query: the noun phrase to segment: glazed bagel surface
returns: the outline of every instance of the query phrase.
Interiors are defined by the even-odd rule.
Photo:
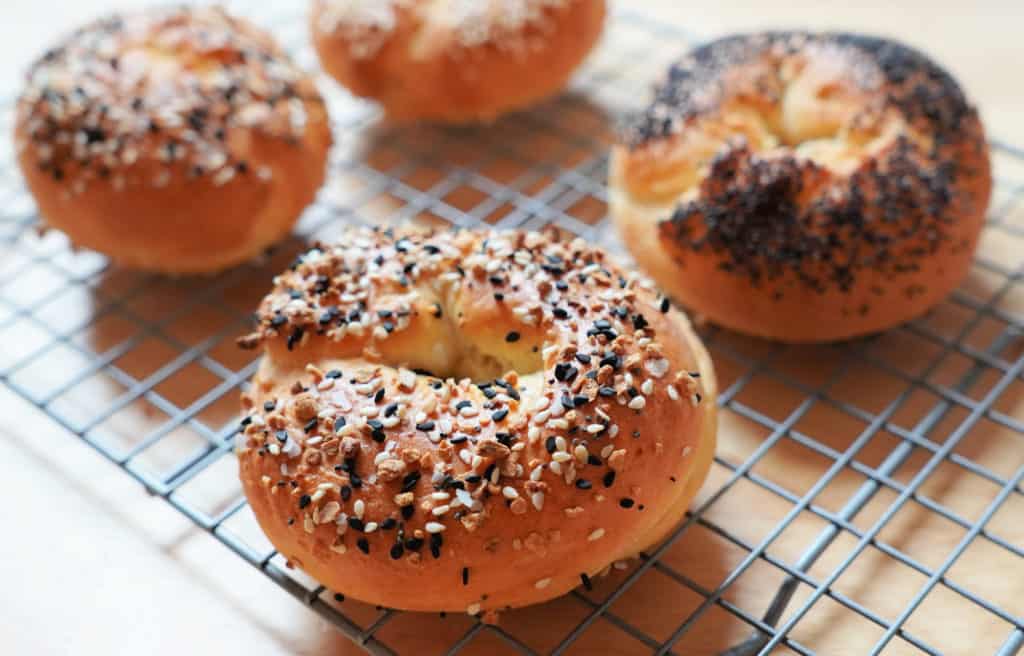
[[[46,52],[32,67],[17,106],[15,133],[19,164],[46,225],[63,230],[76,245],[100,251],[124,266],[176,273],[213,272],[252,257],[287,233],[322,184],[331,135],[323,102],[308,75],[296,68],[268,34],[220,9],[178,7],[111,16],[83,26]]]
[[[350,231],[336,245],[319,245],[300,257],[259,306],[257,331],[239,340],[244,347],[264,349],[264,358],[243,401],[246,413],[238,445],[241,482],[258,521],[280,553],[328,587],[368,603],[408,610],[490,613],[559,596],[665,537],[680,519],[709,470],[715,442],[715,380],[709,357],[685,318],[640,277],[623,271],[596,248],[534,233],[385,231]]]
[[[782,32],[727,37],[700,47],[671,67],[649,107],[629,123],[612,155],[610,170],[610,210],[623,238],[639,263],[663,288],[693,310],[726,327],[754,335],[795,342],[836,340],[878,331],[917,317],[947,295],[967,273],[983,222],[991,186],[989,154],[981,121],[952,77],[921,53],[893,41],[851,34]]]
[[[606,11],[604,0],[399,0],[314,0],[310,19],[314,44],[324,69],[356,95],[378,100],[390,118],[398,120],[426,119],[447,122],[489,121],[506,112],[523,108],[558,92],[600,37]]]

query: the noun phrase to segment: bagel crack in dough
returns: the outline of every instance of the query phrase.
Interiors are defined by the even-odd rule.
[[[681,518],[708,471],[715,445],[715,380],[709,357],[687,321],[645,278],[624,271],[594,246],[535,233],[398,231],[361,229],[348,232],[334,245],[318,245],[299,257],[259,306],[256,331],[238,341],[246,348],[262,347],[265,355],[244,399],[245,416],[237,447],[243,487],[262,528],[284,557],[332,589],[368,603],[408,610],[486,613],[543,601],[564,593],[664,538]]]

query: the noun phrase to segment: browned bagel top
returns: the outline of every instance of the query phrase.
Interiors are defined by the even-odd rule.
[[[504,549],[535,551],[538,584],[562,569],[573,547],[606,538],[608,557],[630,554],[668,511],[668,499],[685,484],[709,415],[702,398],[700,368],[686,320],[641,277],[624,271],[582,240],[564,241],[535,233],[362,230],[350,232],[336,245],[319,245],[298,258],[259,307],[257,331],[241,340],[243,347],[265,346],[266,357],[246,398],[247,413],[240,442],[245,476],[282,491],[268,498],[283,525],[286,518],[296,535],[345,552],[353,545],[370,558],[410,558],[418,567],[421,548],[442,559],[441,543],[453,541],[462,563],[439,563],[430,567],[497,567]]]
[[[18,134],[40,168],[79,193],[87,182],[113,182],[116,188],[125,183],[120,171],[139,166],[153,174],[145,177],[155,186],[166,186],[173,176],[210,176],[216,185],[225,184],[236,175],[270,176],[270,169],[250,171],[248,162],[235,156],[237,151],[249,152],[252,135],[293,143],[303,138],[307,121],[326,121],[322,102],[311,79],[292,62],[267,33],[217,7],[201,8],[175,7],[112,15],[93,22],[69,34],[31,66],[18,106]]]
[[[528,46],[530,38],[544,33],[552,12],[561,11],[578,0],[378,0],[371,2],[356,0],[316,0],[320,15],[315,27],[322,32],[339,36],[350,41],[350,51],[355,58],[371,57],[395,34],[406,32],[411,24],[417,26],[410,31],[425,42],[442,40],[448,47],[463,49],[490,46],[504,50],[515,50]]]
[[[988,198],[989,163],[985,138],[978,116],[953,78],[922,53],[889,40],[843,33],[772,32],[728,37],[701,46],[672,66],[656,91],[653,103],[627,125],[616,165],[626,188],[639,201],[671,206],[660,226],[662,242],[682,260],[688,253],[710,251],[720,255],[722,268],[747,277],[755,284],[784,276],[818,291],[850,289],[859,270],[869,267],[893,274],[916,270],[920,260],[940,250],[966,247],[956,224],[984,213]]]

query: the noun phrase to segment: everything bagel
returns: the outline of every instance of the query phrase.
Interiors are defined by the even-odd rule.
[[[335,245],[314,247],[278,278],[259,308],[257,330],[239,341],[247,348],[263,347],[264,358],[243,400],[246,416],[238,447],[242,483],[260,525],[282,554],[330,588],[369,603],[409,610],[488,612],[535,603],[560,595],[662,539],[678,522],[708,472],[715,445],[715,380],[709,357],[685,318],[643,278],[623,271],[597,248],[536,233],[380,231],[350,231]]]

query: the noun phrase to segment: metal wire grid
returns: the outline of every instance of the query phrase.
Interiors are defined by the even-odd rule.
[[[684,653],[681,640],[714,608],[750,626],[751,638],[723,653],[764,655],[781,647],[800,654],[813,654],[794,629],[825,597],[881,632],[870,651],[943,652],[908,628],[908,621],[936,589],[944,589],[998,620],[1006,635],[995,654],[1017,654],[1024,646],[1024,601],[991,598],[949,576],[951,569],[977,541],[994,546],[1024,573],[1024,548],[987,525],[1008,500],[1024,498],[1024,422],[999,401],[1024,380],[1023,317],[1005,302],[1023,290],[1024,260],[1011,248],[1009,257],[989,258],[984,248],[974,269],[993,283],[985,295],[959,290],[944,306],[962,316],[955,329],[945,331],[927,317],[895,332],[928,348],[928,360],[911,366],[878,351],[887,338],[869,339],[813,351],[830,362],[822,379],[808,380],[787,364],[812,354],[794,347],[754,342],[712,328],[702,331],[727,382],[719,400],[725,411],[762,429],[765,438],[748,450],[715,457],[719,477],[669,540],[641,558],[605,596],[580,589],[569,595],[582,610],[578,620],[554,643],[541,648],[520,631],[470,622],[444,653],[456,654],[487,634],[517,653],[580,653],[580,638],[600,619],[627,636],[636,653]],[[0,275],[0,335],[33,336],[15,352],[0,353],[0,379],[304,603],[373,654],[396,654],[382,634],[404,614],[384,608],[364,613],[288,567],[253,526],[237,484],[219,489],[234,479],[231,447],[237,424],[237,392],[254,371],[255,362],[232,347],[270,277],[300,247],[298,238],[274,251],[264,263],[251,264],[211,279],[174,281],[112,269],[100,255],[71,252],[61,235],[33,236],[34,209],[19,181],[8,142],[0,159]],[[346,221],[395,223],[414,220],[445,224],[535,228],[550,225],[614,247],[604,212],[608,113],[614,117],[642,102],[650,72],[694,42],[690,36],[635,14],[618,12],[601,50],[564,97],[486,129],[389,128],[378,125],[373,107],[333,90],[329,96],[338,144],[332,158],[332,181],[299,226],[302,236],[327,239]],[[873,550],[917,573],[925,581],[894,617],[844,593],[836,583],[865,550]],[[882,537],[887,526],[910,504],[963,529],[962,537],[939,564],[926,563]],[[653,571],[700,600],[675,618],[671,630],[655,636],[615,604]],[[1017,178],[1000,178],[987,233],[1024,245],[1024,153],[1002,145],[997,170],[1017,168]],[[701,528],[743,556],[711,586],[665,557],[685,535]],[[757,541],[744,536],[739,523],[717,518],[712,510],[738,486],[749,484],[787,507],[782,517]],[[925,482],[945,466],[989,483],[995,491],[975,518],[926,493]],[[768,454],[785,442],[796,444],[829,464],[803,493],[758,471]],[[956,449],[984,421],[1000,427],[1017,441],[1017,460],[1000,469]],[[241,5],[240,11],[264,19],[307,65],[315,63],[305,43],[303,21],[293,8],[276,15]],[[854,439],[838,445],[801,427],[806,416],[823,407],[862,424]],[[865,368],[899,383],[877,408],[850,393],[850,378]],[[795,559],[783,558],[769,551],[782,535],[807,516],[823,527]],[[737,602],[728,595],[733,584],[755,569],[762,588],[782,584],[767,606]],[[768,380],[795,395],[796,403],[781,416],[772,416],[757,400],[757,380]],[[863,482],[838,510],[821,501],[824,490],[853,471]],[[841,535],[853,546],[835,565],[815,573],[814,565]],[[866,447],[885,434],[892,440],[879,464],[867,464]],[[877,519],[866,525],[856,518],[870,503],[889,498]],[[909,422],[900,415],[923,392],[931,401]],[[936,375],[952,357],[963,363],[954,377]],[[922,463],[910,476],[897,475],[914,455]],[[9,134],[10,103],[2,116]]]

